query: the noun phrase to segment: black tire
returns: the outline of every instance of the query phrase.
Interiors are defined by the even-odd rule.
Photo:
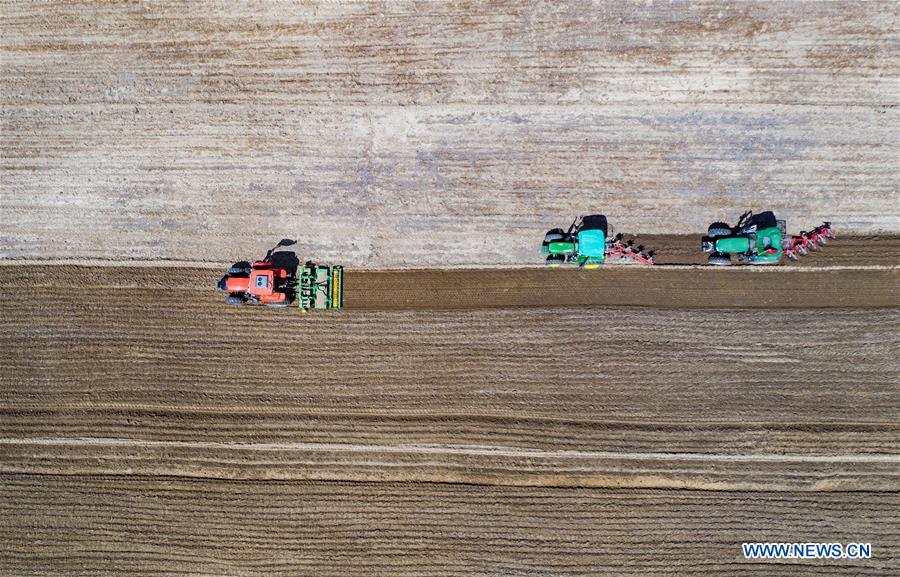
[[[551,255],[546,258],[545,264],[549,267],[558,267],[565,263],[565,258],[558,256]]]
[[[290,306],[291,303],[287,301],[282,301],[284,302],[271,302],[265,303],[267,307],[268,306],[276,308],[284,308]]]
[[[708,237],[716,237],[727,236],[731,234],[731,229],[727,223],[721,222],[716,222],[709,226],[708,231]]]
[[[238,306],[245,304],[246,300],[244,297],[231,295],[225,298],[225,303],[229,305]]]
[[[560,228],[555,228],[548,231],[545,235],[544,239],[544,243],[550,242],[563,239],[565,232]]]
[[[240,261],[235,263],[229,268],[228,273],[230,275],[250,274],[252,267],[250,263],[246,261]]]
[[[564,235],[560,233],[547,233],[544,238],[544,243],[547,244],[557,241],[564,239]]]
[[[716,266],[728,266],[732,265],[732,261],[730,257],[726,254],[722,253],[712,253],[708,258],[708,264]]]

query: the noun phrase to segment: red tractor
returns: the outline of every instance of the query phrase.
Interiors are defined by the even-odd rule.
[[[338,309],[342,307],[342,266],[323,266],[309,261],[301,267],[294,252],[275,252],[278,248],[294,245],[296,241],[283,238],[277,245],[268,251],[263,259],[252,263],[245,261],[236,262],[219,281],[218,288],[228,293],[225,303],[233,305],[260,304],[275,307],[286,307],[297,301],[300,309]]]
[[[248,303],[280,307],[291,305],[294,299],[294,290],[296,281],[285,266],[276,266],[272,258],[277,248],[293,245],[296,241],[289,239],[282,239],[277,245],[268,251],[263,259],[250,263],[246,261],[235,262],[218,284],[218,288],[230,293],[226,300],[226,304],[241,305]]]

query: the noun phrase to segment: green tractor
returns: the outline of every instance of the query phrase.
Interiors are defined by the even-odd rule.
[[[611,259],[624,260],[628,259],[635,260],[644,264],[652,265],[654,255],[652,251],[645,253],[642,246],[634,247],[633,240],[625,242],[621,233],[612,239],[608,238],[613,229],[608,223],[605,215],[588,215],[576,218],[567,231],[560,228],[552,229],[546,233],[541,248],[541,253],[547,255],[545,265],[552,267],[558,267],[567,263],[588,269],[597,268]]]
[[[709,265],[726,266],[733,264],[731,255],[735,255],[737,262],[755,265],[771,265],[778,264],[784,256],[793,261],[808,254],[810,250],[816,250],[836,237],[830,222],[825,222],[813,229],[801,232],[797,235],[787,235],[785,221],[777,219],[771,210],[756,214],[749,210],[740,217],[736,226],[732,227],[723,222],[713,223],[708,229],[708,234],[700,240],[703,252],[710,253],[708,259]]]
[[[727,266],[732,264],[732,254],[738,262],[756,265],[771,265],[778,264],[784,254],[785,221],[777,220],[772,210],[755,214],[749,211],[741,216],[734,228],[723,222],[716,222],[709,226],[707,235],[700,241],[703,252],[710,253],[708,259],[709,264],[719,266]]]

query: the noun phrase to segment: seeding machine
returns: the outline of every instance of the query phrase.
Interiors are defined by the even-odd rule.
[[[634,246],[634,240],[625,240],[624,235],[619,234],[610,239],[612,228],[605,215],[589,215],[576,218],[566,232],[560,228],[552,229],[546,233],[540,251],[547,256],[544,264],[551,267],[558,267],[567,263],[588,269],[597,268],[601,265],[612,260],[625,261],[634,261],[647,265],[653,265],[654,251],[645,252],[643,246]]]
[[[772,211],[766,211],[756,214],[748,210],[738,220],[737,224],[733,227],[724,222],[716,222],[709,226],[707,235],[701,239],[702,252],[710,253],[708,259],[709,265],[726,266],[733,264],[732,254],[738,263],[744,263],[754,265],[769,265],[778,264],[784,255],[791,260],[795,260],[833,239],[835,235],[830,223],[826,222],[810,231],[803,231],[798,235],[786,235],[786,221],[777,219]]]
[[[295,244],[295,240],[283,239],[276,246],[269,250],[263,259],[253,262],[241,261],[234,264],[218,283],[218,288],[228,293],[225,302],[232,305],[257,304],[275,307],[288,307],[295,303],[303,311],[314,309],[340,309],[343,305],[343,267],[321,265],[310,261],[300,266],[292,252],[275,252],[278,248]]]

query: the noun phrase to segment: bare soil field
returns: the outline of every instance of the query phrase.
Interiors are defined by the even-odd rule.
[[[896,571],[900,501],[898,493],[754,492],[566,489],[406,483],[264,482],[154,477],[0,475],[0,540],[9,544],[0,558],[0,572],[24,576],[55,574],[98,576],[129,574],[154,575],[314,575],[318,576],[383,575],[485,576],[690,575],[822,576],[867,575],[882,577]],[[741,541],[816,541],[825,536],[845,543],[863,536],[877,544],[871,561],[808,561],[789,564],[744,561],[739,551]]]
[[[11,267],[2,276],[0,359],[4,380],[0,413],[0,507],[6,519],[0,567],[12,573],[311,574],[433,574],[581,575],[602,573],[815,574],[882,574],[897,561],[900,455],[898,340],[900,317],[896,308],[829,308],[830,291],[813,291],[803,308],[679,308],[592,306],[407,310],[349,309],[332,315],[227,307],[209,287],[209,269]],[[877,558],[863,563],[749,564],[740,556],[740,541],[771,540],[872,540]],[[782,268],[771,272],[719,271],[721,290],[736,289],[745,278],[768,277],[788,288],[792,279],[824,274],[840,287],[841,271],[801,272]],[[646,284],[645,273],[683,275],[697,270],[596,270],[596,279],[614,271],[630,288]],[[393,285],[428,293],[430,270],[400,274]],[[348,289],[358,290],[387,273],[348,273]],[[871,290],[895,298],[894,270]],[[531,273],[546,281],[545,270],[507,271],[526,286]]]
[[[491,265],[526,263],[542,233],[584,212],[605,212],[621,232],[699,233],[713,220],[732,219],[748,208],[776,210],[794,231],[831,219],[841,233],[897,232],[898,181],[900,40],[896,2],[709,2],[603,5],[514,1],[485,4],[227,2],[133,4],[4,2],[0,23],[0,258],[123,258],[215,261],[283,236],[296,236],[317,257],[367,267]]]

